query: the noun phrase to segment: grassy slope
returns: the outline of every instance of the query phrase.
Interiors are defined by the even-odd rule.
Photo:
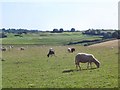
[[[74,53],[68,53],[67,51],[67,47],[69,46],[25,46],[27,50],[21,51],[20,52],[16,46],[12,51],[9,51],[3,52],[3,58],[7,60],[2,62],[3,66],[3,88],[11,88],[9,87],[16,88],[26,88],[30,87],[37,88],[49,88],[47,87],[56,88],[99,88],[97,87],[104,88],[113,88],[118,86],[118,61],[117,46],[113,49],[112,49],[108,47],[94,47],[96,48],[77,46],[72,46],[76,48],[76,52]],[[81,66],[83,70],[81,71],[77,71],[75,70],[74,59],[75,55],[79,52],[84,52],[94,54],[97,59],[101,62],[101,67],[98,69],[86,70],[86,68],[87,64],[81,64]],[[56,57],[52,57],[48,58],[46,56],[47,52],[50,47],[54,48],[56,52]],[[95,67],[94,63],[92,67]],[[63,71],[66,73],[62,73]],[[70,71],[69,72],[65,72],[66,71]]]

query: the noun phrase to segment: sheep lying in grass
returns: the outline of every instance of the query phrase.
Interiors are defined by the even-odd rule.
[[[89,68],[89,63],[92,69],[91,63],[92,65],[92,62],[96,64],[95,65],[97,66],[98,69],[100,66],[100,62],[91,54],[82,53],[78,53],[75,58],[75,61],[76,69],[78,69],[78,66],[81,71],[81,68],[79,64],[80,63],[88,63],[87,68]]]
[[[47,53],[48,58],[51,54],[51,56],[54,55],[55,55],[55,53],[53,49],[51,48],[50,47],[48,54]]]
[[[68,48],[68,52],[71,53],[73,53],[75,50],[75,48]]]

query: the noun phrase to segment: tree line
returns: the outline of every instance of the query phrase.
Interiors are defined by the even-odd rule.
[[[89,29],[87,30],[82,32],[82,34],[91,35],[99,35],[104,37],[102,38],[107,38],[105,39],[110,38],[115,38],[120,39],[120,30],[109,30],[99,29],[101,30],[95,29]]]
[[[57,29],[55,28],[51,31],[46,31],[34,30],[20,29],[7,29],[4,28],[0,29],[0,38],[4,38],[7,37],[6,33],[12,33],[16,35],[14,36],[21,36],[22,34],[33,33],[46,32],[55,33],[70,32],[77,32],[79,31],[74,29],[76,28],[72,28],[69,30],[64,30],[63,28]],[[90,29],[82,31],[82,34],[91,35],[99,35],[104,37],[102,38],[115,38],[120,39],[120,30],[112,30],[98,29]]]
[[[55,28],[51,31],[46,31],[38,30],[34,30],[20,29],[12,29],[14,28],[10,29],[11,28],[7,29],[3,28],[1,29],[0,30],[0,38],[4,38],[7,37],[6,33],[12,33],[16,35],[14,36],[22,36],[22,34],[33,33],[45,32],[56,33],[69,32],[75,32],[75,28],[71,28],[71,30],[64,30],[63,28],[57,29]]]

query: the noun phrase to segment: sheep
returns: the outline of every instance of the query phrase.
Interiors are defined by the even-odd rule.
[[[25,48],[24,47],[20,47],[20,50],[25,50]]]
[[[71,48],[68,48],[68,52],[71,52]]]
[[[1,51],[6,51],[7,49],[8,48],[2,47],[1,46]]]
[[[13,47],[14,46],[9,46],[8,48],[9,52]]]
[[[48,54],[47,53],[48,58],[51,54],[51,56],[54,55],[55,55],[55,53],[53,49],[51,48],[50,47]]]
[[[13,46],[9,46],[9,48],[13,48]]]
[[[75,48],[71,48],[71,52],[74,52],[75,50]]]
[[[73,53],[75,50],[75,48],[68,48],[68,52],[71,53]]]
[[[100,67],[100,63],[92,54],[82,53],[78,53],[75,57],[75,61],[76,69],[78,69],[78,66],[81,71],[81,68],[79,64],[80,62],[83,63],[88,63],[87,68],[89,68],[89,63],[92,69],[91,63],[92,64],[93,61],[97,67],[98,69]]]

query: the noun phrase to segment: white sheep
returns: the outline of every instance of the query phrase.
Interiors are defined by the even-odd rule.
[[[87,68],[89,68],[89,63],[92,68],[92,66],[91,65],[93,61],[97,67],[98,69],[100,66],[100,62],[91,54],[82,53],[78,53],[75,57],[75,61],[76,69],[78,69],[78,66],[81,71],[81,68],[79,63],[87,63],[88,62]]]
[[[71,48],[68,48],[68,52],[71,52]]]

